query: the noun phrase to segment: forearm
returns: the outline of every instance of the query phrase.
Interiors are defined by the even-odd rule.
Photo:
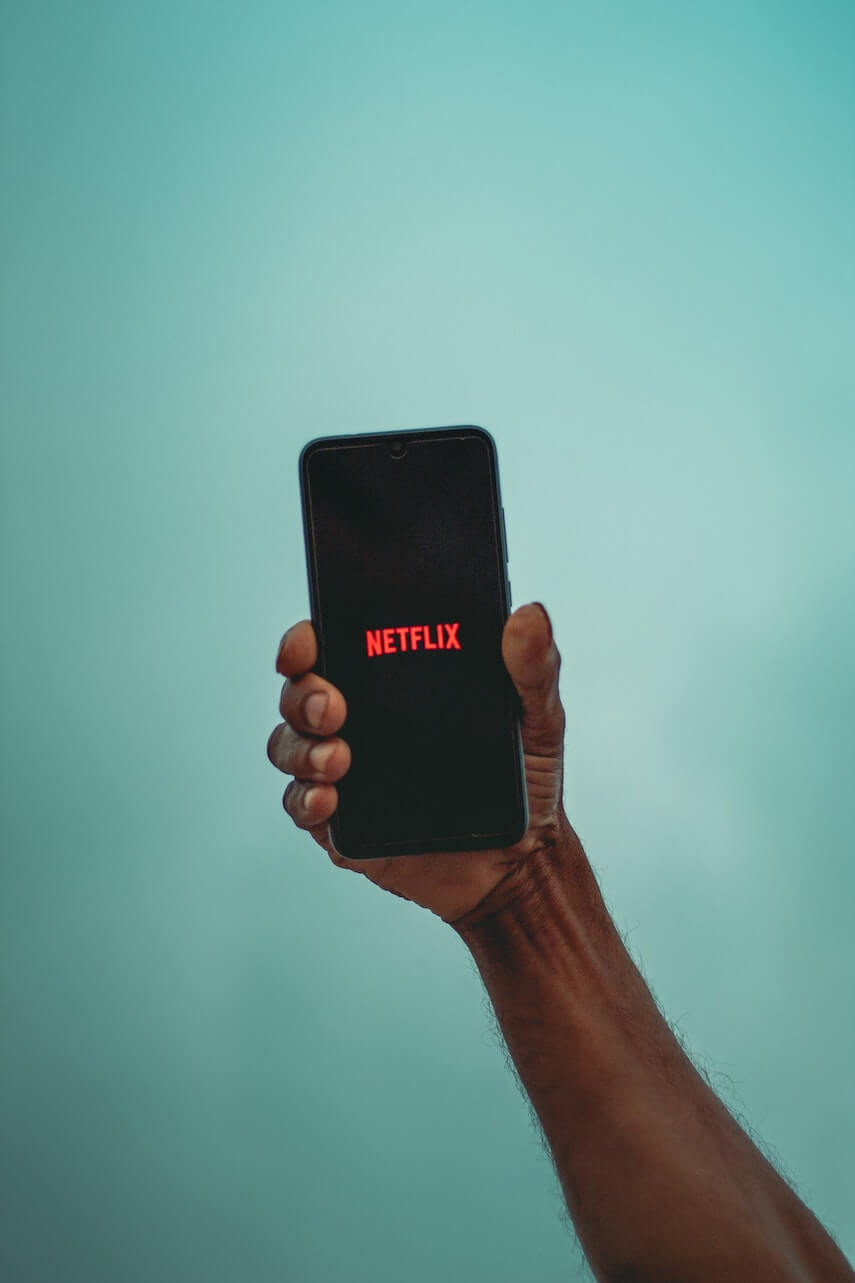
[[[824,1229],[753,1145],[690,1062],[659,1011],[611,921],[579,841],[563,816],[558,843],[534,856],[511,901],[505,905],[501,886],[482,906],[454,924],[476,961],[515,1065],[544,1130],[577,1233],[598,1280],[698,1283],[728,1278],[729,1283],[853,1283],[855,1274]]]

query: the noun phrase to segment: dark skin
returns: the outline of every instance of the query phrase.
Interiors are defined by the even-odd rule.
[[[294,778],[285,791],[283,804],[297,826],[308,831],[336,865],[358,872],[382,888],[431,910],[456,930],[476,962],[519,1076],[541,1122],[570,1215],[596,1279],[609,1283],[855,1283],[855,1274],[832,1238],[749,1139],[692,1064],[659,1010],[612,922],[581,844],[564,811],[562,799],[564,715],[558,692],[560,660],[545,609],[531,603],[509,617],[502,636],[502,657],[519,694],[531,825],[520,843],[505,849],[411,856],[356,862],[340,857],[330,841],[329,820],[338,802],[336,784],[350,767],[350,747],[337,733],[346,719],[343,694],[313,671],[318,655],[312,624],[303,620],[285,634],[277,658],[277,670],[286,678],[279,707],[283,720],[269,736],[267,751],[272,764]]]
[[[276,661],[276,670],[286,678],[278,708],[284,721],[274,729],[267,743],[268,757],[278,769],[295,777],[284,793],[283,805],[297,826],[307,830],[338,866],[359,872],[381,888],[423,906],[450,923],[472,910],[505,879],[510,896],[532,853],[555,840],[562,814],[564,714],[558,694],[560,656],[552,638],[548,617],[537,603],[520,607],[506,622],[502,643],[503,659],[523,702],[522,732],[530,816],[529,828],[520,843],[504,849],[432,854],[353,862],[338,855],[332,844],[328,822],[339,801],[335,784],[350,767],[350,748],[336,733],[345,721],[347,709],[342,692],[311,670],[317,661],[317,645],[311,621],[300,621],[283,638]],[[318,725],[310,723],[307,700],[326,695],[327,703]],[[319,748],[330,754],[322,764],[314,765],[310,755]]]

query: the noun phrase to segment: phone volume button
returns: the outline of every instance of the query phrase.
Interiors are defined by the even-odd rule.
[[[503,539],[504,558],[506,563],[508,562],[508,543],[504,509],[502,505],[501,512],[502,533]]]

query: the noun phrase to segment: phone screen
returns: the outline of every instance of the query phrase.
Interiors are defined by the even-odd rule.
[[[522,838],[527,822],[518,697],[501,657],[501,636],[510,605],[495,446],[483,428],[465,427],[318,439],[304,447],[300,471],[313,620],[319,644],[318,671],[342,691],[349,710],[341,733],[353,754],[350,770],[338,783],[339,803],[330,825],[336,850],[351,858],[508,845]]]

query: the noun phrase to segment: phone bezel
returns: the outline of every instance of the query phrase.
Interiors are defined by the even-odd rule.
[[[500,571],[499,581],[504,619],[510,614],[510,588],[507,570],[508,555],[498,470],[498,455],[495,440],[488,430],[478,425],[465,424],[436,428],[421,428],[315,437],[305,444],[299,455],[299,476],[311,618],[317,639],[318,655],[315,671],[326,678],[326,643],[319,601],[315,543],[308,472],[309,462],[315,454],[325,449],[362,448],[397,439],[408,441],[478,437],[487,447],[491,479],[493,534]],[[455,834],[439,837],[365,844],[348,842],[343,838],[338,809],[330,818],[330,834],[336,851],[346,858],[356,860],[386,858],[390,856],[509,847],[520,841],[527,830],[529,819],[524,756],[518,707],[513,727],[518,768],[514,776],[515,804],[518,821],[513,830],[479,834]]]

